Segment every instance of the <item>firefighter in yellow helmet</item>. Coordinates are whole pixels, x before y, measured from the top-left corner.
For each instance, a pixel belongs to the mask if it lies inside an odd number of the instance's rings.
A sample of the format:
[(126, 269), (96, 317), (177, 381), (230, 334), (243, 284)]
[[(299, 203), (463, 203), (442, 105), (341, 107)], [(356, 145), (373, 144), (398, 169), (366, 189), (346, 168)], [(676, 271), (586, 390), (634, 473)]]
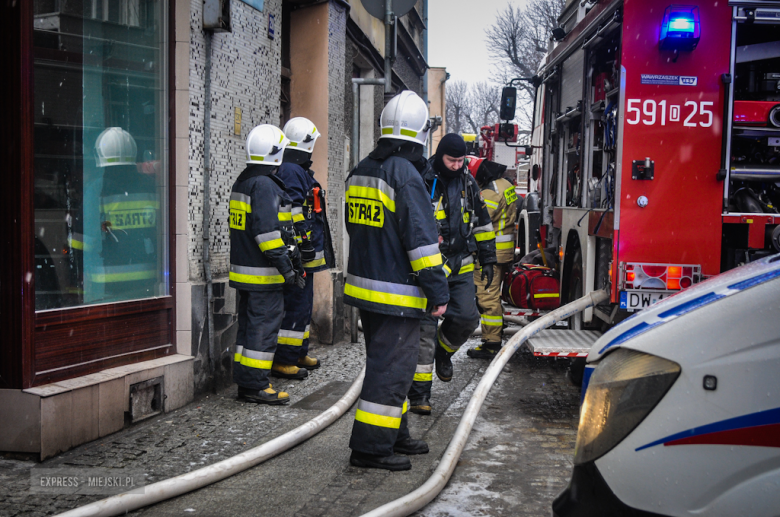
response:
[[(467, 351), (468, 357), (492, 359), (502, 346), (503, 323), (503, 310), (500, 297), (502, 278), (514, 259), (515, 241), (515, 224), (517, 216), (517, 198), (514, 185), (503, 178), (507, 167), (498, 163), (470, 156), (468, 167), (481, 189), (481, 193), (488, 210), (496, 238), (496, 247), (497, 263), (493, 265), (483, 265), (474, 271), (474, 282), (477, 288), (476, 293), (482, 329), (482, 344)], [(491, 286), (486, 286), (480, 269), (492, 266), (495, 279)]]

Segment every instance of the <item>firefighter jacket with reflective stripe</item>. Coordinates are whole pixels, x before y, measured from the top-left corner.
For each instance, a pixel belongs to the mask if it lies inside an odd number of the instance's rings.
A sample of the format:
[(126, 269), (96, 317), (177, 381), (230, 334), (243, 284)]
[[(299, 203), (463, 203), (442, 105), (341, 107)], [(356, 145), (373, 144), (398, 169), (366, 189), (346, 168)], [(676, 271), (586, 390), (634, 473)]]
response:
[(484, 202), (487, 207), (496, 237), (496, 250), (497, 260), (500, 265), (512, 262), (514, 258), (517, 211), (517, 197), (514, 185), (505, 179), (501, 178), (487, 184), (481, 192)]
[(429, 307), (446, 304), (449, 298), (446, 278), (442, 269), (442, 258), (439, 250), (435, 223), (424, 184), (418, 172), (408, 160), (397, 156), (391, 156), (381, 162), (367, 157), (351, 172), (346, 181), (346, 202), (345, 211), (346, 227), (350, 237), (349, 259), (345, 284), (345, 303), (372, 312), (405, 317), (421, 318)]
[[(283, 162), (276, 175), (285, 183), (286, 191), (292, 201), (292, 215), (296, 233), (296, 241), (300, 243), (304, 234), (313, 245), (316, 254), (314, 260), (303, 264), (307, 272), (312, 273), (325, 270), (333, 266), (328, 260), (332, 261), (332, 257), (327, 257), (325, 251), (326, 240), (331, 238), (326, 232), (324, 197), (320, 193), (324, 193), (320, 185), (313, 177), (313, 171), (304, 169), (301, 165), (288, 162)], [(314, 201), (312, 195), (321, 195), (320, 203), (321, 209), (319, 213), (314, 211)], [(319, 188), (319, 192), (314, 194), (314, 188)]]
[(485, 265), (496, 263), (495, 235), (488, 210), (481, 198), (478, 185), (466, 168), (455, 178), (447, 178), (436, 172), (433, 166), (433, 156), (422, 174), (429, 191), (429, 200), (432, 204), (439, 234), (442, 238), (440, 249), (446, 263), (445, 269), (448, 273), (457, 274), (473, 271), (473, 254), (477, 253), (480, 264)]
[(294, 243), (292, 224), (292, 203), (285, 191), (284, 183), (272, 173), (275, 169), (268, 166), (249, 165), (241, 174), (233, 186), (230, 201), (230, 238), (231, 244), (229, 282), (232, 287), (243, 290), (260, 291), (281, 289), (284, 282), (284, 275), (293, 269), (286, 245)]
[(114, 166), (104, 168), (103, 185), (100, 202), (100, 216), (102, 236), (102, 249), (103, 267), (89, 271), (88, 274), (93, 282), (118, 286), (126, 286), (130, 283), (144, 283), (152, 287), (158, 280), (157, 254), (158, 240), (157, 225), (160, 209), (154, 177), (139, 173), (134, 166)]

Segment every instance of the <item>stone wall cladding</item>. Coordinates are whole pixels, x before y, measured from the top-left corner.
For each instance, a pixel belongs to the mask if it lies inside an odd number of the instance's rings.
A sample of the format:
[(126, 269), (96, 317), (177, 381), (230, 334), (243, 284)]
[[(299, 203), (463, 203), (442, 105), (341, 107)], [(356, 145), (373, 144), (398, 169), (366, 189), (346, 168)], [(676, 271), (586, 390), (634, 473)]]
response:
[(329, 37), (328, 41), (329, 79), (328, 148), (328, 172), (327, 215), (334, 244), (335, 269), (344, 270), (342, 247), (341, 243), (343, 239), (343, 226), (341, 222), (344, 200), (344, 190), (345, 172), (349, 157), (345, 156), (345, 138), (351, 130), (351, 116), (348, 122), (344, 108), (345, 102), (345, 83), (347, 46), (346, 41), (346, 29), (348, 12), (345, 7), (335, 2), (329, 2)]
[[(211, 112), (211, 205), (210, 252), (214, 279), (227, 276), (229, 265), (229, 236), (228, 219), (230, 190), (235, 179), (245, 166), (245, 139), (251, 128), (263, 123), (277, 124), (279, 120), (281, 55), (281, 39), (278, 33), (281, 25), (281, 0), (265, 0), (264, 10), (260, 12), (241, 2), (231, 2), (232, 33), (216, 33), (212, 35)], [(205, 39), (202, 27), (202, 0), (192, 0), (189, 93), (190, 106), (189, 121), (189, 193), (188, 219), (190, 228), (188, 250), (190, 281), (204, 281), (202, 257), (204, 115), (205, 57), (204, 51)], [(234, 135), (234, 107), (239, 107), (242, 112), (241, 135)], [(268, 14), (275, 15), (277, 31), (275, 39), (268, 39)]]

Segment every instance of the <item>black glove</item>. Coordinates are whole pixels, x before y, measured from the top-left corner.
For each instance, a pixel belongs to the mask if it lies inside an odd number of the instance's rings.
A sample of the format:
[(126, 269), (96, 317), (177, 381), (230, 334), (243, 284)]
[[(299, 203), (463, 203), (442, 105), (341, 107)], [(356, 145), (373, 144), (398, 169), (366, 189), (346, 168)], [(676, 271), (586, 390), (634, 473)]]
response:
[(484, 281), (487, 276), (487, 282), (485, 286), (485, 291), (489, 288), (492, 283), (494, 277), (494, 273), (493, 264), (488, 264), (490, 265), (485, 265), (481, 268), (482, 270), (481, 280)]
[(295, 285), (299, 288), (304, 289), (306, 282), (306, 273), (304, 272), (300, 274), (292, 269), (283, 275), (285, 280), (285, 285), (291, 286)]
[(301, 258), (303, 263), (312, 262), (316, 257), (316, 253), (313, 244), (307, 239), (301, 242), (298, 247), (299, 247)]

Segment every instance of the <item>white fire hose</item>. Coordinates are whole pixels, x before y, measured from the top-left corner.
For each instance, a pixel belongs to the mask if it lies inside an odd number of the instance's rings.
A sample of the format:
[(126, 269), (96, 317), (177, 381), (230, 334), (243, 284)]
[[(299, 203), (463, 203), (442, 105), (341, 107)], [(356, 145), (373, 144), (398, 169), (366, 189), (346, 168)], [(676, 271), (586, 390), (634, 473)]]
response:
[(439, 494), (450, 478), (460, 457), (477, 416), (490, 389), (508, 361), (524, 342), (544, 329), (575, 314), (609, 299), (609, 294), (600, 289), (545, 315), (529, 324), (511, 338), (492, 361), (477, 387), (444, 454), (432, 476), (418, 489), (403, 497), (390, 502), (363, 515), (362, 517), (403, 517), (423, 508)]
[(196, 490), (229, 477), (259, 464), (291, 448), (317, 434), (338, 419), (352, 406), (359, 396), (365, 372), (364, 367), (345, 395), (331, 407), (313, 419), (285, 434), (242, 453), (201, 469), (143, 487), (143, 493), (126, 493), (117, 495), (62, 513), (58, 517), (116, 516)]

